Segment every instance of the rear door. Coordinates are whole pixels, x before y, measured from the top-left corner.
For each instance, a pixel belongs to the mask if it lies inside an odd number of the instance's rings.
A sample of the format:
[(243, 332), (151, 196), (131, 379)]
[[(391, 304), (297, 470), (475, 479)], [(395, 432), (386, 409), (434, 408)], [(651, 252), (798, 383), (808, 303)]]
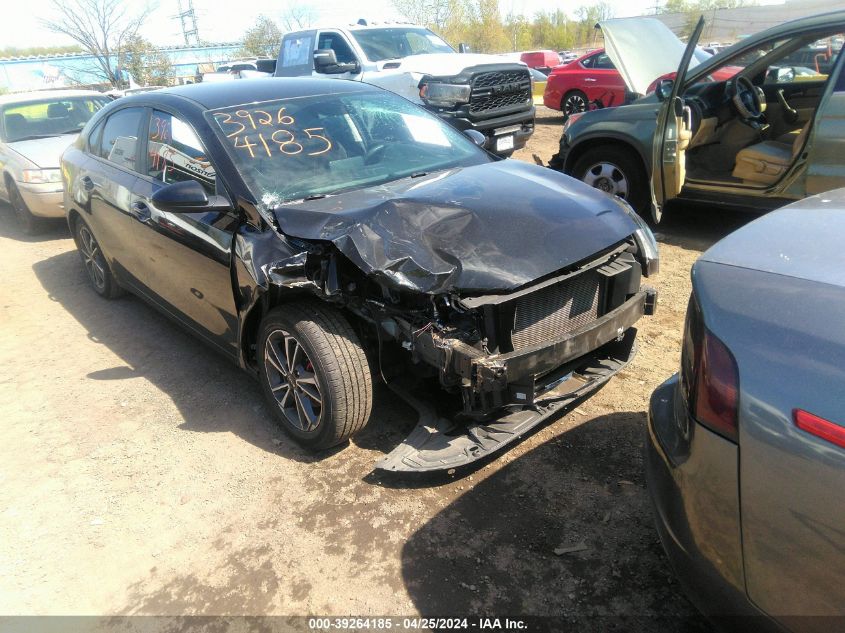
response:
[(239, 224), (237, 212), (166, 213), (156, 208), (151, 199), (154, 193), (168, 184), (193, 179), (204, 187), (209, 195), (223, 194), (223, 188), (218, 182), (217, 173), (194, 129), (174, 113), (153, 109), (150, 114), (149, 123), (144, 135), (144, 173), (136, 183), (132, 204), (135, 214), (133, 232), (136, 248), (141, 253), (139, 274), (146, 296), (226, 354), (237, 356), (237, 318), (231, 269), (233, 235)]
[(660, 218), (662, 208), (667, 201), (678, 196), (685, 182), (686, 152), (692, 133), (692, 120), (690, 108), (685, 104), (681, 95), (681, 90), (698, 41), (704, 26), (704, 18), (701, 17), (686, 47), (676, 74), (671, 93), (661, 106), (658, 116), (653, 149), (652, 180), (651, 181), (655, 220)]
[(138, 178), (138, 165), (141, 160), (141, 149), (138, 141), (145, 118), (145, 108), (131, 107), (118, 110), (109, 115), (90, 138), (88, 151), (90, 158), (80, 169), (76, 185), (87, 199), (88, 222), (121, 284), (136, 286), (138, 267), (136, 246), (132, 237), (134, 220), (131, 208), (132, 191)]
[(585, 76), (584, 80), (586, 86), (591, 86), (590, 100), (600, 102), (603, 107), (618, 106), (624, 104), (625, 90), (625, 82), (607, 53), (603, 52), (593, 57), (593, 72)]

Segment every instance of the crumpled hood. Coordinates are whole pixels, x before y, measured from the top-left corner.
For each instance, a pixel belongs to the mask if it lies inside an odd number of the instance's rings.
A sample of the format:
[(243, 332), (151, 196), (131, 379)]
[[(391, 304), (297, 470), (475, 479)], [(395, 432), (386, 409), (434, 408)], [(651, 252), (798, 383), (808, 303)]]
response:
[(60, 168), (60, 156), (75, 140), (77, 134), (71, 134), (52, 137), (26, 140), (8, 143), (7, 146), (31, 161), (41, 168)]
[(626, 238), (637, 228), (617, 200), (576, 180), (549, 169), (512, 160), (507, 160), (447, 171), (415, 179), (407, 178), (380, 186), (278, 207), (273, 211), (283, 232), (290, 236), (315, 240), (328, 240), (365, 273), (391, 286), (433, 294), (452, 291), (509, 291), (582, 260)]
[(509, 60), (497, 56), (478, 54), (433, 53), (409, 56), (400, 60), (390, 60), (394, 62), (399, 61), (400, 65), (396, 71), (414, 73), (422, 75), (441, 76), (457, 75), (467, 68), (485, 65), (513, 64), (519, 66), (526, 66), (522, 62), (515, 60)]

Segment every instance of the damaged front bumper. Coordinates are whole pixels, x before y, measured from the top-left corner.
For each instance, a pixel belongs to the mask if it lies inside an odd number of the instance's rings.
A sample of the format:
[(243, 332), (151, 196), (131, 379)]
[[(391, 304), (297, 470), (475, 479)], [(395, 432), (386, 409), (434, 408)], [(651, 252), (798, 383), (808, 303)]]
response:
[(416, 428), (397, 448), (375, 465), (377, 469), (395, 472), (428, 472), (455, 469), (482, 459), (506, 446), (545, 421), (593, 393), (630, 362), (634, 355), (636, 330), (632, 326), (642, 315), (653, 313), (657, 292), (647, 288), (638, 292), (620, 306), (587, 325), (555, 340), (504, 354), (487, 355), (454, 339), (446, 339), (432, 332), (420, 333), (415, 342), (416, 351), (431, 362), (437, 354), (442, 366), (460, 375), (465, 404), (467, 397), (477, 397), (492, 413), (477, 421), (452, 421), (437, 416), (433, 409), (397, 386), (393, 388), (419, 412), (420, 419)]

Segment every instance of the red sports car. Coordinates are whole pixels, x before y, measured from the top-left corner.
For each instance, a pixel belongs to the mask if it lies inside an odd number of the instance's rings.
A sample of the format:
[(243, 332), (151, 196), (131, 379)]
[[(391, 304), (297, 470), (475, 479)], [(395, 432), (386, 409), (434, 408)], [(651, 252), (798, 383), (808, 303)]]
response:
[(586, 111), (592, 101), (599, 107), (606, 107), (624, 104), (626, 87), (623, 79), (604, 49), (591, 52), (567, 64), (554, 68), (549, 76), (544, 95), (544, 106), (563, 111), (566, 116), (573, 113)]
[[(571, 113), (582, 112), (591, 108), (602, 108), (622, 105), (626, 103), (626, 83), (603, 48), (591, 52), (567, 64), (554, 68), (548, 78), (543, 98), (544, 105), (549, 108), (562, 111), (567, 118)], [(741, 69), (740, 67), (728, 66), (715, 71), (711, 78), (716, 81), (723, 81), (728, 79)], [(671, 72), (654, 79), (646, 92), (653, 91), (659, 79), (672, 79), (676, 73)], [(702, 51), (696, 54), (706, 59), (710, 55)]]

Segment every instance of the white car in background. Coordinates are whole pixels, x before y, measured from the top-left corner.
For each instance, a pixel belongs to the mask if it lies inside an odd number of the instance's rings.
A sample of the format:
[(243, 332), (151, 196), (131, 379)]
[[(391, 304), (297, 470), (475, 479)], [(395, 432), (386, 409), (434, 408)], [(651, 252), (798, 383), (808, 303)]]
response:
[(60, 158), (65, 149), (70, 145), (93, 114), (111, 100), (99, 92), (83, 90), (52, 90), (4, 95), (0, 99), (0, 197), (9, 203), (22, 230), (29, 235), (38, 231), (40, 218), (64, 217)]

